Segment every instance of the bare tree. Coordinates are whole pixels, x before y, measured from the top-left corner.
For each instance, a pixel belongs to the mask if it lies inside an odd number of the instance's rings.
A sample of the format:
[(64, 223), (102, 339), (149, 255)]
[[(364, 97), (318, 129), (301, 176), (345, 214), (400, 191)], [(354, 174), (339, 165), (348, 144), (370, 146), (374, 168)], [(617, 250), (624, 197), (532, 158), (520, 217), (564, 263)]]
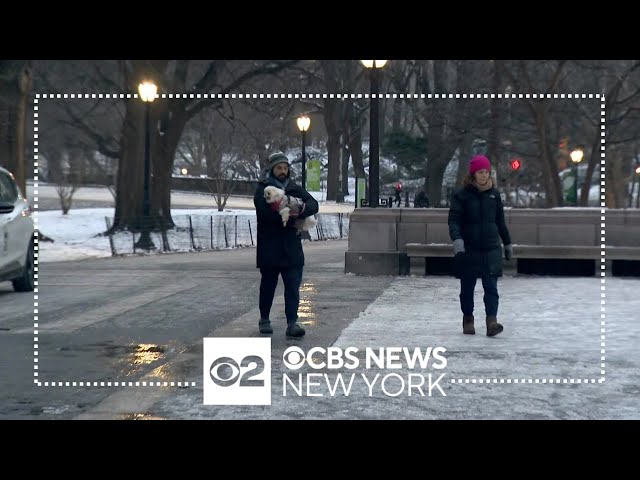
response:
[(64, 181), (56, 186), (56, 191), (60, 201), (61, 208), (63, 215), (67, 215), (71, 207), (72, 203), (73, 196), (77, 189), (78, 185), (74, 183), (69, 183), (66, 181)]
[(221, 117), (209, 111), (205, 118), (205, 123), (208, 127), (206, 136), (204, 138), (204, 146), (203, 151), (207, 167), (208, 176), (213, 179), (215, 187), (213, 194), (219, 212), (223, 211), (229, 197), (234, 191), (239, 174), (237, 167), (239, 155), (234, 149), (233, 135), (234, 130), (232, 125), (227, 124)]
[[(549, 112), (552, 107), (553, 99), (545, 98), (535, 99), (531, 98), (523, 100), (534, 120), (539, 150), (539, 156), (544, 176), (544, 184), (546, 188), (546, 202), (548, 207), (563, 205), (562, 189), (558, 172), (558, 166), (552, 151), (552, 144), (549, 140), (549, 126), (551, 125)], [(553, 93), (557, 92), (567, 61), (562, 60), (546, 62), (518, 61), (513, 66), (504, 61), (495, 61), (495, 67), (504, 74), (510, 83), (519, 92), (536, 92)], [(534, 76), (533, 71), (539, 73)], [(545, 73), (544, 77), (540, 73)]]
[[(154, 79), (161, 93), (189, 93), (185, 98), (159, 98), (154, 101), (150, 109), (151, 204), (152, 220), (155, 226), (173, 225), (170, 212), (170, 197), (171, 175), (177, 147), (187, 122), (203, 110), (210, 108), (221, 108), (223, 101), (214, 96), (206, 98), (201, 93), (235, 93), (240, 87), (249, 93), (256, 86), (251, 83), (264, 76), (276, 75), (299, 61), (254, 61), (232, 62), (219, 60), (210, 62), (182, 60), (175, 61), (161, 60), (134, 60), (111, 62), (107, 68), (101, 63), (93, 63), (94, 92), (97, 88), (125, 92), (137, 92), (138, 84), (145, 79)], [(139, 230), (141, 226), (142, 214), (144, 151), (144, 107), (141, 101), (134, 99), (112, 100), (118, 107), (120, 131), (115, 147), (104, 137), (102, 130), (95, 123), (91, 123), (91, 112), (70, 116), (69, 122), (74, 128), (93, 140), (103, 155), (116, 155), (119, 160), (116, 185), (116, 206), (112, 230), (128, 229)], [(84, 77), (78, 79), (78, 83), (88, 80)], [(58, 89), (66, 91), (67, 85)]]
[[(445, 101), (436, 99), (425, 99), (421, 106), (414, 106), (414, 112), (417, 128), (427, 140), (427, 160), (425, 164), (425, 184), (427, 188), (427, 194), (432, 205), (440, 205), (441, 201), (443, 179), (446, 168), (464, 138), (465, 132), (470, 129), (470, 118), (466, 111), (470, 108), (469, 102), (459, 99), (450, 99)], [(416, 83), (421, 92), (428, 93), (454, 92), (466, 92), (470, 90), (470, 81), (474, 64), (470, 62), (459, 62), (439, 60), (417, 63), (415, 69)]]
[(610, 208), (622, 208), (627, 205), (630, 194), (630, 186), (634, 180), (634, 168), (637, 161), (637, 140), (640, 135), (640, 61), (620, 61), (612, 68), (607, 69), (608, 74), (605, 80), (610, 87), (606, 91), (605, 96), (607, 120), (606, 139), (607, 150), (606, 189), (606, 205)]
[[(324, 114), (324, 122), (327, 133), (327, 140), (326, 145), (328, 158), (327, 163), (327, 200), (343, 200), (347, 178), (340, 180), (348, 168), (349, 157), (351, 159), (356, 177), (365, 177), (362, 148), (362, 129), (367, 122), (364, 113), (368, 111), (368, 102), (360, 99), (342, 98), (326, 98), (318, 108)], [(329, 93), (355, 92), (364, 87), (364, 71), (357, 61), (352, 60), (334, 61), (323, 60), (321, 64), (322, 70), (322, 85)]]
[(61, 167), (55, 176), (56, 180), (55, 188), (60, 202), (60, 205), (63, 215), (67, 215), (71, 208), (74, 195), (84, 182), (88, 161), (87, 163), (86, 153), (84, 150), (67, 145), (63, 145), (61, 149), (49, 149), (50, 158), (56, 157), (56, 163)]

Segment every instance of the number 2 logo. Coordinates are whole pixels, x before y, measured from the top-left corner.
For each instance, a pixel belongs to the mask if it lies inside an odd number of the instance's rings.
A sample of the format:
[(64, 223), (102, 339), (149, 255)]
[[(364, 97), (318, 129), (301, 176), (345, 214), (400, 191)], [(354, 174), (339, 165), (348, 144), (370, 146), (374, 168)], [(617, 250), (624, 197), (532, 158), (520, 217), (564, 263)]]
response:
[[(229, 357), (219, 357), (210, 365), (209, 373), (211, 380), (217, 385), (223, 387), (228, 387), (234, 385), (239, 379), (239, 386), (264, 386), (264, 380), (253, 379), (258, 375), (264, 371), (264, 361), (261, 357), (254, 355), (250, 355), (243, 358), (240, 365), (233, 359)], [(253, 368), (247, 369), (251, 364), (256, 364)]]

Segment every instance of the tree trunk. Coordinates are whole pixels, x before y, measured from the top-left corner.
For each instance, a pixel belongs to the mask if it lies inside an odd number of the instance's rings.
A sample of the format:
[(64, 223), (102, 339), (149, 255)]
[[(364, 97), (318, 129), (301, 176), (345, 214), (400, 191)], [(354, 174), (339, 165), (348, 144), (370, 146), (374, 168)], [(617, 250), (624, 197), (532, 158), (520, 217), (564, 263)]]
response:
[(332, 99), (325, 99), (324, 112), (324, 118), (327, 135), (327, 143), (326, 141), (328, 160), (327, 187), (326, 200), (335, 201), (337, 197), (339, 172), (340, 166), (340, 142), (341, 130), (340, 125), (342, 104), (342, 100)]
[(607, 167), (605, 172), (606, 178), (606, 182), (605, 199), (607, 208), (623, 208), (625, 205), (624, 200), (627, 194), (627, 185), (626, 183), (627, 177), (621, 166), (621, 162), (618, 155), (613, 147), (609, 147), (609, 151), (607, 153)]
[[(340, 139), (342, 132), (342, 126), (344, 102), (341, 100), (328, 98), (324, 100), (324, 120), (327, 133), (327, 152), (328, 156), (327, 189), (326, 200), (335, 201), (339, 187), (340, 161)], [(340, 77), (338, 70), (339, 62), (331, 61), (322, 61), (321, 65), (324, 73), (325, 82), (329, 91), (333, 92), (341, 90)]]
[[(585, 179), (579, 193), (579, 206), (587, 206), (588, 204), (593, 174), (596, 166), (599, 162), (600, 142), (600, 136), (595, 136), (594, 143), (593, 141), (591, 152), (588, 158), (588, 162)], [(600, 171), (598, 171), (597, 177), (600, 178)]]
[(403, 118), (403, 104), (404, 100), (400, 98), (395, 98), (397, 99), (393, 99), (392, 122), (392, 131), (396, 132), (401, 129), (401, 122)]
[[(351, 160), (355, 178), (366, 178), (363, 161), (362, 146), (362, 129), (363, 127), (362, 116), (357, 113), (353, 98), (345, 101), (344, 114), (343, 120), (344, 124), (343, 132), (345, 137), (345, 143), (348, 153)], [(348, 174), (348, 164), (343, 167)]]
[(536, 126), (536, 130), (538, 134), (538, 139), (540, 150), (540, 158), (542, 167), (546, 198), (546, 207), (551, 208), (564, 205), (564, 201), (562, 193), (563, 191), (558, 172), (557, 166), (549, 150), (549, 143), (546, 128), (546, 102), (542, 101), (539, 106), (533, 107), (535, 111)]
[(456, 187), (462, 187), (464, 177), (468, 174), (469, 160), (471, 158), (473, 138), (473, 135), (469, 130), (464, 136), (460, 146), (459, 153), (459, 157), (457, 173), (456, 178)]
[(348, 182), (349, 178), (349, 163), (350, 153), (348, 145), (348, 137), (343, 136), (342, 154), (341, 165), (342, 169), (341, 182), (341, 192), (343, 201), (349, 194)]
[[(428, 117), (427, 146), (427, 161), (425, 167), (425, 184), (427, 188), (427, 195), (431, 204), (436, 207), (441, 206), (444, 173), (448, 164), (452, 158), (462, 139), (462, 132), (467, 130), (468, 119), (463, 117), (464, 103), (459, 100), (453, 99), (447, 102), (454, 102), (453, 106), (441, 100), (436, 100), (431, 103), (431, 111)], [(458, 70), (455, 84), (449, 81), (449, 61), (435, 61), (434, 66), (434, 87), (437, 92), (450, 90), (467, 91), (466, 86), (468, 79), (468, 64), (464, 63), (458, 64)]]
[[(112, 231), (124, 229), (135, 231), (140, 231), (143, 209), (144, 181), (144, 136), (145, 126), (144, 105), (140, 102), (133, 100), (127, 104), (121, 144), (122, 157), (118, 169), (116, 207)], [(149, 132), (150, 136), (150, 176), (149, 180), (151, 225), (154, 229), (169, 228), (174, 225), (171, 215), (171, 176), (174, 158), (178, 140), (184, 126), (180, 112), (175, 112), (164, 135), (160, 136), (157, 128), (159, 113), (152, 102), (150, 110)]]
[(67, 179), (67, 183), (78, 185), (85, 183), (86, 173), (86, 163), (83, 150), (76, 147), (72, 147), (67, 150), (69, 166), (69, 174)]
[(626, 153), (623, 148), (618, 149), (614, 148), (611, 154), (607, 154), (610, 159), (610, 168), (613, 173), (613, 176), (611, 186), (607, 181), (607, 191), (613, 190), (614, 194), (615, 202), (612, 208), (624, 208), (626, 199), (627, 199), (629, 188), (628, 184), (629, 178), (627, 167), (627, 162), (625, 161)]
[[(499, 144), (501, 112), (504, 100), (496, 98), (491, 99), (490, 108), (490, 119), (488, 141), (488, 157), (497, 173), (500, 165)], [(501, 77), (498, 70), (498, 66), (494, 67), (492, 82), (492, 92), (497, 93), (501, 91)]]
[[(26, 192), (26, 176), (25, 172), (26, 164), (26, 145), (27, 113), (32, 83), (32, 78), (30, 62), (26, 62), (25, 67), (21, 70), (19, 80), (19, 96), (17, 105), (16, 122), (16, 138), (15, 167), (14, 174), (17, 183), (24, 195)], [(33, 167), (33, 162), (29, 164)]]
[(349, 150), (354, 171), (355, 177), (360, 178), (366, 178), (363, 161), (362, 144), (362, 134), (360, 129), (356, 130), (357, 131), (352, 131), (349, 137)]
[(140, 101), (131, 100), (126, 103), (126, 107), (120, 143), (121, 156), (117, 173), (116, 186), (117, 193), (113, 225), (109, 231), (125, 230), (139, 231), (141, 226), (141, 220), (143, 209), (144, 145), (143, 141), (144, 129), (144, 108)]
[(432, 206), (437, 207), (441, 206), (442, 196), (442, 190), (444, 173), (448, 163), (443, 156), (434, 152), (429, 157), (429, 166), (428, 173), (426, 176), (425, 184), (427, 187), (427, 196)]
[(47, 175), (44, 180), (50, 183), (56, 184), (60, 183), (64, 180), (63, 176), (62, 163), (62, 152), (58, 148), (52, 147), (47, 150)]
[(0, 165), (11, 170), (14, 163), (14, 143), (15, 121), (14, 108), (4, 98), (0, 105)]
[(23, 194), (26, 194), (26, 157), (26, 139), (28, 100), (32, 84), (32, 78), (30, 61), (23, 60), (15, 61), (0, 61), (0, 165), (6, 166), (12, 173)]
[[(171, 186), (173, 165), (178, 144), (188, 118), (181, 105), (170, 99), (160, 99), (159, 114), (171, 120), (162, 121), (166, 129), (163, 135), (159, 135), (156, 128), (152, 128), (152, 138), (156, 139), (156, 146), (155, 150), (157, 161), (153, 162), (154, 186), (152, 190), (158, 202), (152, 201), (152, 212), (156, 213), (164, 226), (168, 228), (175, 226), (171, 214)], [(156, 118), (156, 122), (151, 122), (154, 126), (158, 123)]]
[(327, 186), (327, 191), (326, 200), (331, 201), (337, 201), (338, 181), (338, 177), (340, 169), (340, 138), (339, 134), (329, 134), (326, 144), (327, 149), (328, 161)]

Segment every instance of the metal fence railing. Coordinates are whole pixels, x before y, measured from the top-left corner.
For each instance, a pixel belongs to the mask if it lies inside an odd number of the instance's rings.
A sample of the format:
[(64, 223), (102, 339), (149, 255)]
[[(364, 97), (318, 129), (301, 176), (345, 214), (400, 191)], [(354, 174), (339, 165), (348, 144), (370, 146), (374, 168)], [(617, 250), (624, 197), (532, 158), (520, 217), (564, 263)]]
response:
[[(254, 246), (256, 242), (257, 220), (255, 214), (239, 215), (176, 215), (172, 216), (175, 226), (162, 232), (154, 231), (149, 234), (155, 249), (163, 251), (199, 251)], [(316, 241), (348, 238), (349, 232), (349, 213), (328, 213), (317, 215), (317, 226), (309, 232), (309, 240)], [(139, 232), (121, 231), (108, 236), (112, 255), (120, 255), (136, 253), (144, 250), (136, 245), (141, 235)], [(111, 218), (105, 217), (107, 229), (111, 227)]]

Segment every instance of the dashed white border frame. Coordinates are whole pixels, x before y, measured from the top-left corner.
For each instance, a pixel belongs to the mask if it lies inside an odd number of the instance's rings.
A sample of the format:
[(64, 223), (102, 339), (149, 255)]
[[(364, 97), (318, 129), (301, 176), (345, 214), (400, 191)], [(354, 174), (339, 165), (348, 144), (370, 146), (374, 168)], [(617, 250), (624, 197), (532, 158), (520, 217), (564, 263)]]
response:
[[(198, 93), (164, 93), (155, 95), (155, 99), (244, 99), (308, 99), (332, 98), (342, 99), (369, 98), (392, 99), (486, 99), (490, 98), (509, 99), (566, 99), (587, 99), (601, 98), (604, 104), (604, 94), (569, 94), (562, 93), (546, 94), (528, 93), (496, 94), (450, 93), (446, 94), (388, 93), (373, 94), (365, 93), (281, 93), (220, 93), (216, 94)], [(61, 94), (35, 94), (36, 102), (38, 98), (49, 99), (136, 99), (140, 96), (136, 93), (105, 94), (101, 93), (97, 94)]]
[[(604, 94), (536, 93), (489, 94), (443, 93), (439, 94), (395, 93), (391, 94), (320, 93), (221, 93), (215, 94), (197, 93), (156, 94), (156, 98), (171, 99), (312, 99), (328, 98), (345, 99), (375, 98), (386, 99), (495, 99), (600, 99), (601, 104), (600, 141), (601, 159), (600, 163), (601, 225), (601, 287), (600, 358), (601, 375), (600, 379), (548, 378), (537, 379), (527, 378), (454, 378), (449, 381), (454, 384), (516, 384), (520, 383), (539, 384), (586, 384), (604, 383), (606, 375), (606, 356), (605, 339), (606, 330), (605, 294), (606, 266), (606, 244), (605, 240), (606, 222), (605, 188), (606, 184), (605, 143), (605, 124), (606, 106)], [(40, 381), (38, 369), (38, 237), (38, 119), (39, 99), (138, 99), (138, 93), (61, 94), (35, 94), (33, 119), (34, 123), (34, 157), (33, 200), (33, 216), (35, 228), (34, 243), (34, 382), (37, 386), (64, 387), (140, 387), (195, 387), (197, 382), (97, 381), (78, 382), (74, 381)]]

